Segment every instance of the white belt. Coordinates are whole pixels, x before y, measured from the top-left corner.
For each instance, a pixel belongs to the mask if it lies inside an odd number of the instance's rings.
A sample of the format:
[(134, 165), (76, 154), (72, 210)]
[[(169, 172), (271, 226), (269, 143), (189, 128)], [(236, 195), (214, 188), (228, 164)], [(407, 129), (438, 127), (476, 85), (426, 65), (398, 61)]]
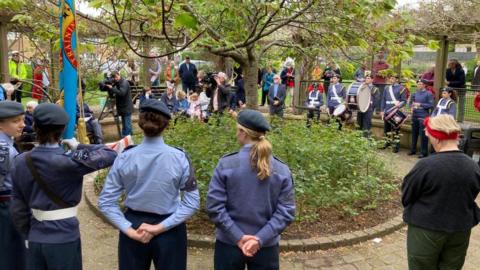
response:
[(340, 102), (342, 101), (342, 98), (338, 97), (331, 97), (330, 100), (336, 100)]
[(36, 220), (40, 221), (52, 221), (65, 219), (75, 217), (77, 216), (77, 206), (61, 209), (56, 210), (46, 211), (35, 209), (31, 209), (32, 213)]
[(396, 101), (386, 101), (386, 104), (396, 104)]

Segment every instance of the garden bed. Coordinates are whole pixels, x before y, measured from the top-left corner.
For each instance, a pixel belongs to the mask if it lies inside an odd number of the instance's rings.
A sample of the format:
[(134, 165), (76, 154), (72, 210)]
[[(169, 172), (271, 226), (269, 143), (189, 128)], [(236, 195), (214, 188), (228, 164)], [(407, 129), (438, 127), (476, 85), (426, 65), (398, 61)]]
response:
[[(398, 188), (400, 180), (396, 178), (386, 166), (381, 156), (377, 154), (377, 146), (375, 142), (362, 138), (359, 132), (349, 130), (338, 132), (335, 126), (314, 125), (311, 129), (304, 128), (304, 121), (274, 121), (271, 125), (275, 128), (267, 136), (274, 146), (274, 154), (290, 166), (295, 182), (297, 210), (295, 222), (282, 234), (284, 239), (300, 239), (354, 231), (372, 227), (397, 216), (401, 211)], [(209, 182), (219, 158), (223, 155), (238, 150), (239, 147), (235, 139), (235, 122), (228, 118), (222, 118), (217, 122), (214, 118), (207, 124), (180, 120), (165, 133), (165, 140), (168, 144), (184, 148), (190, 155), (195, 168), (202, 199), (202, 209), (188, 223), (190, 233), (209, 235), (213, 235), (214, 227), (204, 211), (204, 201)], [(97, 192), (101, 189), (105, 174), (99, 174), (95, 182)], [(135, 142), (140, 142), (141, 138), (137, 137)]]

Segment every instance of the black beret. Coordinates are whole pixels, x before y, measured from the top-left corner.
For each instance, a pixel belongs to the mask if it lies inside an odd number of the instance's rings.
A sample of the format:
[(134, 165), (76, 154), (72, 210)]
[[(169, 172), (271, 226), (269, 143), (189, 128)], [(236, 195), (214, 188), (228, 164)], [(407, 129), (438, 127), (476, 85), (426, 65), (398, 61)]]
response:
[(337, 73), (335, 73), (331, 76), (334, 77), (336, 77), (340, 79), (341, 79), (341, 75)]
[(66, 111), (59, 105), (51, 103), (41, 103), (34, 109), (33, 114), (34, 123), (39, 126), (54, 125), (65, 125), (69, 122), (69, 117)]
[(161, 101), (154, 99), (147, 99), (140, 107), (140, 112), (152, 112), (159, 113), (165, 116), (169, 119), (171, 119), (171, 116), (170, 111), (166, 105)]
[(24, 110), (22, 104), (17, 102), (11, 101), (0, 101), (0, 119), (4, 119), (24, 114)]
[(247, 109), (242, 111), (238, 114), (237, 121), (239, 124), (249, 129), (259, 132), (263, 132), (268, 131), (270, 130), (270, 126), (266, 119), (265, 118), (260, 112), (253, 110)]

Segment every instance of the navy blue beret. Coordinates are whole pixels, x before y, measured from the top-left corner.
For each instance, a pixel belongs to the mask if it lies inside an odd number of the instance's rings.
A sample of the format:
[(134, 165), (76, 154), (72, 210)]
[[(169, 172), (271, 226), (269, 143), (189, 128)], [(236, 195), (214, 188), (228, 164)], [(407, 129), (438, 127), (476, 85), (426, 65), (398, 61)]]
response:
[(60, 106), (56, 104), (50, 103), (42, 103), (35, 108), (33, 112), (34, 123), (39, 126), (54, 125), (65, 125), (69, 122), (69, 117), (65, 110)]
[(268, 122), (263, 115), (259, 112), (254, 110), (246, 109), (247, 110), (243, 110), (238, 114), (237, 121), (239, 124), (249, 129), (259, 132), (263, 132), (268, 131), (270, 130), (270, 126)]
[(166, 105), (161, 101), (154, 99), (147, 99), (140, 107), (140, 112), (150, 112), (159, 113), (165, 116), (169, 119), (171, 119), (171, 116), (170, 111)]
[(22, 104), (17, 102), (11, 101), (0, 101), (0, 119), (4, 119), (17, 116), (22, 115), (24, 114), (24, 110)]

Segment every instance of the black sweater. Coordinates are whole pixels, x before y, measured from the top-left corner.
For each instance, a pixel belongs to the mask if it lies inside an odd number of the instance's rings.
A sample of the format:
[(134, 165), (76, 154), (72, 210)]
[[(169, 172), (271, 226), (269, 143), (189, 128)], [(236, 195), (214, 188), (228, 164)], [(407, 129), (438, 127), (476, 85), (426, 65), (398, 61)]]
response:
[(437, 153), (418, 161), (414, 168), (405, 176), (402, 188), (402, 203), (404, 207), (403, 219), (406, 223), (418, 226), (427, 229), (446, 232), (458, 232), (467, 231), (479, 223), (480, 211), (475, 201), (480, 189), (480, 167), (468, 156), (459, 151), (449, 151)]

